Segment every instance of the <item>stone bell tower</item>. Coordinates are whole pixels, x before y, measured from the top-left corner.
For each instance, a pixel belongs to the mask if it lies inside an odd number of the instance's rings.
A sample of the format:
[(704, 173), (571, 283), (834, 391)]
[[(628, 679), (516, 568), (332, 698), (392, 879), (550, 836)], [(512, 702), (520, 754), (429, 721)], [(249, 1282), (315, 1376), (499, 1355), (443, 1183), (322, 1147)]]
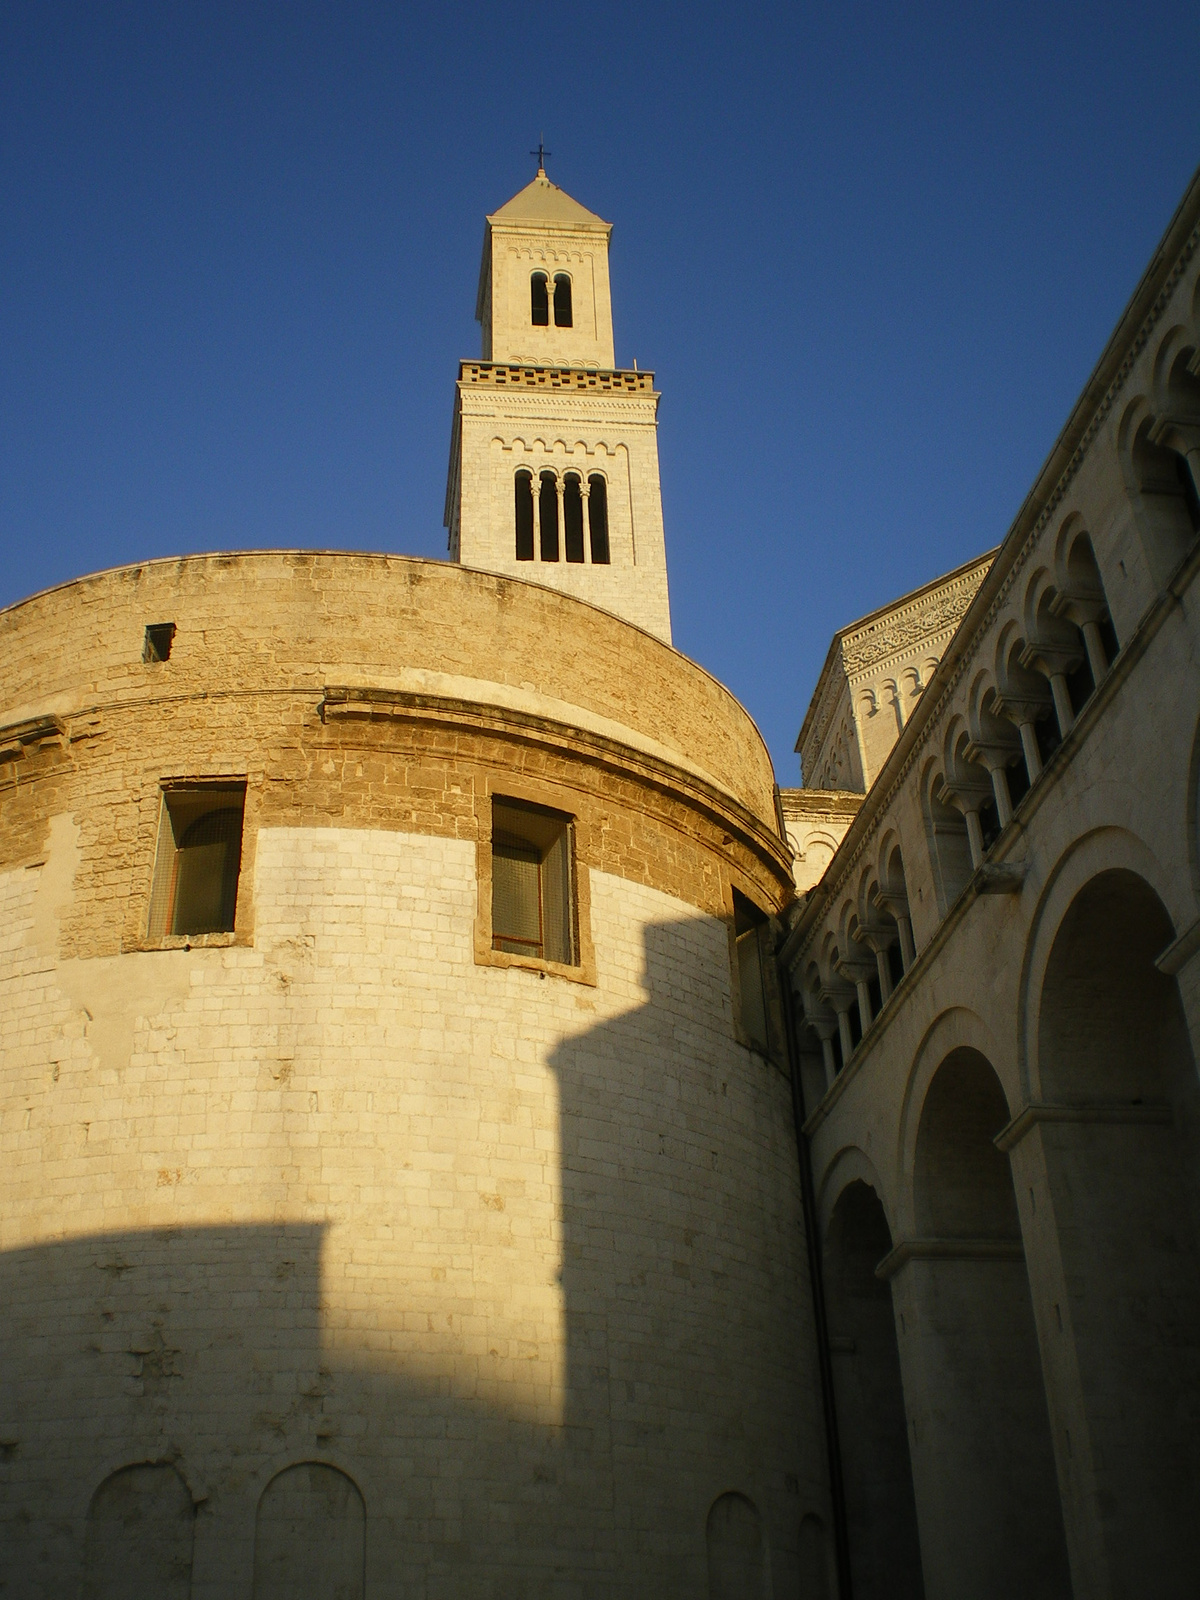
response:
[(657, 396), (652, 373), (615, 369), (608, 262), (610, 226), (551, 183), (540, 165), (535, 179), (487, 219), (475, 317), (482, 324), (482, 360), (460, 363), (445, 510), (451, 558), (465, 565), (539, 582), (592, 602), (670, 642), (671, 634), (657, 451)]

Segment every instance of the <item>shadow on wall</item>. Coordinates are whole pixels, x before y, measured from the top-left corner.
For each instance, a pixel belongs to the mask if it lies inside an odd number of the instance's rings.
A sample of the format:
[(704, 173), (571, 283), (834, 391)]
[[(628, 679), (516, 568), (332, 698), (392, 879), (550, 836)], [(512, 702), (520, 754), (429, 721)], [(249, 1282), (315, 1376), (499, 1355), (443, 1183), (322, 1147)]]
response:
[[(550, 1059), (559, 1083), (567, 1403), (561, 1428), (521, 1420), (450, 1393), (449, 1378), (415, 1361), (403, 1304), (381, 1304), (369, 1361), (323, 1347), (324, 1299), (361, 1291), (368, 1264), (347, 1284), (331, 1284), (321, 1268), (327, 1223), (144, 1229), (83, 1237), (0, 1254), (0, 1301), (6, 1317), (0, 1368), (0, 1594), (27, 1600), (185, 1600), (237, 1592), (266, 1600), (360, 1600), (365, 1593), (407, 1597), (475, 1593), (531, 1600), (564, 1583), (582, 1600), (646, 1594), (761, 1598), (827, 1592), (819, 1400), (802, 1358), (809, 1319), (787, 1084), (775, 1069), (731, 1041), (728, 992), (696, 996), (693, 983), (726, 930), (700, 919), (645, 930), (644, 1004), (559, 1045)], [(389, 1285), (418, 1276), (398, 1189)]]

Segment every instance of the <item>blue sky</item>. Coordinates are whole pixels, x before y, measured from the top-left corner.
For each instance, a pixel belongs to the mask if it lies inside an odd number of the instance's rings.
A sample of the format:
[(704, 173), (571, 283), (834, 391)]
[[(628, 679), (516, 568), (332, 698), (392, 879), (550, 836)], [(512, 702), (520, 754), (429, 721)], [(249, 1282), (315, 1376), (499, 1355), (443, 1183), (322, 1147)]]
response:
[(734, 689), (767, 734), (782, 783), (798, 781), (793, 741), (833, 629), (1000, 541), (1200, 159), (1200, 8), (1194, 0), (1077, 4), (410, 4), (1, 0), (0, 50), (0, 604), (89, 570), (175, 552), (284, 545), (445, 554), (441, 517), (456, 360), (479, 353), (473, 311), (483, 218), (533, 176), (528, 152), (544, 128), (552, 179), (612, 222), (617, 361), (655, 369), (662, 392), (660, 446), (676, 643)]

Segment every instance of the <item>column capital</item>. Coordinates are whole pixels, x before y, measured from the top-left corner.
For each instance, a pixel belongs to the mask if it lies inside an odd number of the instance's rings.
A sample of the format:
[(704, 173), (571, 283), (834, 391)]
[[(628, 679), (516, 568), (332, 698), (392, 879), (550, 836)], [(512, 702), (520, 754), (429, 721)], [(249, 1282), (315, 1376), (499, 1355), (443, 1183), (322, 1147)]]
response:
[(876, 922), (860, 926), (856, 939), (876, 954), (885, 953), (896, 940), (897, 931), (886, 924)]
[(846, 1014), (857, 1002), (857, 991), (848, 985), (829, 985), (823, 984), (819, 992), (821, 999), (839, 1015)]
[(1027, 692), (998, 695), (994, 703), (998, 711), (1019, 727), (1021, 723), (1034, 723), (1044, 718), (1053, 708), (1053, 696), (1048, 690), (1044, 695), (1031, 694)]
[(839, 973), (852, 983), (869, 982), (876, 972), (875, 962), (864, 957), (851, 956), (840, 957), (836, 964)]
[(949, 800), (964, 816), (969, 813), (978, 813), (979, 809), (992, 798), (993, 792), (991, 784), (982, 775), (974, 782), (970, 777), (955, 780), (943, 779), (942, 789)]
[(910, 913), (907, 897), (903, 894), (881, 891), (876, 896), (877, 902), (881, 907), (898, 921), (901, 916), (909, 917)]
[(1097, 622), (1107, 614), (1108, 609), (1104, 594), (1061, 591), (1051, 600), (1049, 609), (1053, 615), (1065, 617), (1081, 629), (1086, 623)]
[(1150, 443), (1187, 455), (1200, 449), (1200, 419), (1168, 415), (1156, 418), (1149, 431)]
[(1021, 754), (1021, 748), (1016, 739), (1012, 742), (997, 740), (973, 740), (966, 745), (965, 750), (968, 759), (976, 761), (987, 769), (990, 773), (999, 768), (1004, 768), (1012, 764)]
[(1047, 643), (1039, 641), (1031, 641), (1022, 650), (1020, 660), (1022, 666), (1034, 668), (1043, 672), (1052, 679), (1055, 675), (1065, 675), (1075, 670), (1085, 658), (1082, 647), (1060, 643)]

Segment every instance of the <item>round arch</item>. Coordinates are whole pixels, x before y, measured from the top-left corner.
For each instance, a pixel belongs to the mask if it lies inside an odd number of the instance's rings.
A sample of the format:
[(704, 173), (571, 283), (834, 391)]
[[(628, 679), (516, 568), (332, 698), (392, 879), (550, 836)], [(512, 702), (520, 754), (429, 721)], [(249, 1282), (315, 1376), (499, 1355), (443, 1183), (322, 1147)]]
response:
[(323, 1459), (298, 1460), (276, 1472), (263, 1487), (255, 1515), (253, 1600), (322, 1600), (330, 1594), (341, 1600), (364, 1600), (366, 1508), (361, 1490), (352, 1475)]
[(897, 1125), (895, 1218), (902, 1236), (917, 1231), (914, 1189), (917, 1144), (924, 1106), (934, 1077), (945, 1060), (957, 1050), (970, 1050), (986, 1059), (999, 1080), (1011, 1114), (1018, 1101), (1014, 1064), (1006, 1060), (994, 1035), (978, 1014), (964, 1007), (953, 1007), (939, 1014), (926, 1031), (917, 1048), (907, 1080)]
[(1020, 1103), (1009, 1093), (1010, 1108), (1043, 1097), (1038, 1045), (1042, 991), (1047, 967), (1059, 929), (1078, 893), (1090, 880), (1109, 870), (1123, 870), (1143, 879), (1161, 901), (1176, 930), (1190, 921), (1195, 909), (1180, 904), (1185, 890), (1164, 871), (1159, 859), (1139, 837), (1126, 828), (1106, 825), (1080, 837), (1063, 852), (1050, 874), (1031, 919), (1018, 994), (1017, 1069)]
[(846, 1144), (840, 1148), (815, 1183), (818, 1222), (822, 1239), (826, 1236), (835, 1209), (843, 1192), (854, 1182), (861, 1182), (874, 1191), (881, 1203), (890, 1231), (895, 1235), (895, 1217), (894, 1206), (875, 1165), (860, 1147)]

